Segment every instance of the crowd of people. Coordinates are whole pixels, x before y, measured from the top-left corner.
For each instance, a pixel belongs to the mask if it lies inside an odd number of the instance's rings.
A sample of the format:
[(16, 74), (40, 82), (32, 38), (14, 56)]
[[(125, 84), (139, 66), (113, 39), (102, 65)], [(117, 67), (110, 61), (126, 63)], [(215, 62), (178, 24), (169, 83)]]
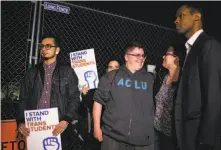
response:
[(131, 42), (126, 45), (124, 49), (124, 56), (125, 64), (121, 64), (115, 59), (110, 60), (107, 65), (106, 74), (102, 76), (99, 81), (98, 88), (89, 90), (86, 84), (79, 92), (78, 85), (78, 78), (75, 72), (70, 65), (62, 62), (57, 57), (61, 51), (59, 40), (53, 36), (46, 36), (42, 38), (40, 45), (40, 51), (43, 61), (32, 68), (28, 70), (21, 85), (20, 96), (19, 110), (17, 118), (18, 130), (23, 136), (29, 136), (31, 130), (26, 127), (24, 121), (24, 110), (40, 109), (58, 107), (59, 121), (52, 132), (54, 136), (61, 134), (62, 146), (63, 150), (70, 150), (70, 133), (72, 121), (77, 119), (77, 113), (80, 103), (80, 93), (82, 98), (82, 102), (92, 115), (93, 132), (94, 136), (101, 144), (101, 150), (211, 150), (221, 150), (221, 46), (219, 42), (212, 37), (206, 34), (203, 30), (203, 15), (200, 9), (189, 5), (183, 5), (177, 10), (175, 23), (178, 33), (183, 34), (187, 40), (185, 45), (181, 45), (173, 44), (169, 45), (160, 63), (156, 67), (156, 74), (152, 74), (146, 70), (144, 64), (146, 57), (144, 47), (140, 42)]

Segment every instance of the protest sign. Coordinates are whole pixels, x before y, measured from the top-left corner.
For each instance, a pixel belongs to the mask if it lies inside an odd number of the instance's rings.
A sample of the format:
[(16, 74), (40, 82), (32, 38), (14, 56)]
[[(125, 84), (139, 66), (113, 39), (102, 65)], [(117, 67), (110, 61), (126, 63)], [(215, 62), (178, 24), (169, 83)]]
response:
[(87, 49), (85, 50), (84, 50), (73, 52), (70, 53), (70, 59), (72, 68), (74, 69), (78, 77), (79, 81), (79, 86), (80, 90), (84, 85), (87, 85), (89, 89), (92, 89), (97, 88), (99, 80), (98, 77), (96, 61), (95, 56), (94, 49)]
[(30, 134), (27, 138), (27, 149), (30, 150), (49, 150), (47, 149), (54, 150), (61, 150), (61, 140), (60, 135), (56, 136), (56, 137), (52, 135), (52, 132), (55, 127), (59, 122), (58, 116), (58, 112), (57, 108), (49, 108), (49, 109), (29, 110), (25, 111), (24, 116), (25, 114), (25, 123), (26, 127), (30, 129)]

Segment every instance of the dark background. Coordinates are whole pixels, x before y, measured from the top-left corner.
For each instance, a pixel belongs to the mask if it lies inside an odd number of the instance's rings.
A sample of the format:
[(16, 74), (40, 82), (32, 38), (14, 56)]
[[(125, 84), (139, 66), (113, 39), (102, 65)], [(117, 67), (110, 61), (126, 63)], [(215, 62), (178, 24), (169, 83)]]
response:
[(170, 28), (175, 29), (175, 25), (174, 23), (176, 11), (181, 5), (186, 4), (190, 4), (198, 7), (202, 9), (203, 10), (203, 14), (204, 20), (203, 27), (204, 31), (210, 35), (214, 36), (217, 40), (221, 41), (221, 36), (220, 32), (221, 22), (220, 23), (221, 17), (221, 2), (219, 1), (193, 1), (195, 2), (187, 1), (132, 1), (72, 1), (71, 3), (76, 5), (80, 5), (111, 13), (131, 18), (138, 20), (163, 26)]

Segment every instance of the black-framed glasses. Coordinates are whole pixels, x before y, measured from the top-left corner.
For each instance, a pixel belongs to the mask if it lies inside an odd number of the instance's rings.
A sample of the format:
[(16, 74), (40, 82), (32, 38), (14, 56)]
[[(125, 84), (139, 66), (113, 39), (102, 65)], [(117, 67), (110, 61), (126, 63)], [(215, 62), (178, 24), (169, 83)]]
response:
[(52, 47), (56, 47), (58, 46), (54, 46), (50, 44), (42, 45), (44, 44), (39, 44), (39, 49), (42, 50), (44, 48), (47, 50), (51, 49)]
[(127, 52), (127, 55), (129, 55), (133, 56), (137, 58), (142, 58), (140, 57), (145, 58), (146, 58), (146, 55), (144, 53), (143, 55), (139, 54), (128, 54)]
[(168, 51), (165, 55), (168, 56), (166, 55), (170, 55), (176, 57), (177, 57), (177, 55), (169, 53)]

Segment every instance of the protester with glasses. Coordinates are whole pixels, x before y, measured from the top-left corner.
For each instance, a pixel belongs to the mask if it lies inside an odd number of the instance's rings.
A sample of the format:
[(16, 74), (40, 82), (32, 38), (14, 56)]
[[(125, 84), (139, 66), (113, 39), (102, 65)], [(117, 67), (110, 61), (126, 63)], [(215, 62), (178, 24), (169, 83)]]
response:
[(176, 142), (174, 133), (173, 120), (173, 101), (175, 93), (177, 87), (177, 83), (179, 76), (180, 69), (180, 65), (182, 65), (184, 56), (184, 51), (185, 47), (181, 45), (173, 45), (168, 48), (165, 55), (163, 57), (163, 61), (157, 68), (156, 78), (154, 84), (154, 93), (155, 113), (154, 118), (155, 140), (155, 150), (175, 150), (176, 148)]
[[(95, 92), (94, 97), (93, 113), (94, 125), (94, 136), (100, 141), (102, 141), (101, 150), (126, 150), (130, 149), (149, 150), (153, 150), (154, 146), (153, 113), (153, 93), (152, 89), (154, 80), (154, 76), (146, 71), (143, 66), (145, 60), (144, 47), (141, 43), (133, 42), (126, 45), (124, 59), (125, 57), (126, 64), (122, 66), (117, 70), (110, 71), (100, 79), (99, 83), (98, 88)], [(105, 108), (102, 117), (103, 122), (103, 126), (101, 128), (101, 120), (102, 104)]]
[(25, 136), (29, 136), (30, 130), (25, 127), (24, 118), (24, 111), (26, 110), (43, 109), (56, 107), (58, 108), (59, 120), (60, 121), (55, 127), (52, 133), (54, 137), (61, 134), (62, 145), (62, 149), (67, 150), (70, 145), (71, 122), (78, 117), (77, 112), (80, 100), (79, 97), (80, 93), (78, 89), (78, 79), (74, 71), (69, 64), (64, 63), (60, 61), (57, 57), (60, 51), (60, 43), (57, 37), (51, 35), (43, 37), (39, 46), (40, 53), (43, 59), (44, 60), (32, 68), (28, 69), (21, 85), (18, 114), (17, 118), (18, 130), (21, 134)]

